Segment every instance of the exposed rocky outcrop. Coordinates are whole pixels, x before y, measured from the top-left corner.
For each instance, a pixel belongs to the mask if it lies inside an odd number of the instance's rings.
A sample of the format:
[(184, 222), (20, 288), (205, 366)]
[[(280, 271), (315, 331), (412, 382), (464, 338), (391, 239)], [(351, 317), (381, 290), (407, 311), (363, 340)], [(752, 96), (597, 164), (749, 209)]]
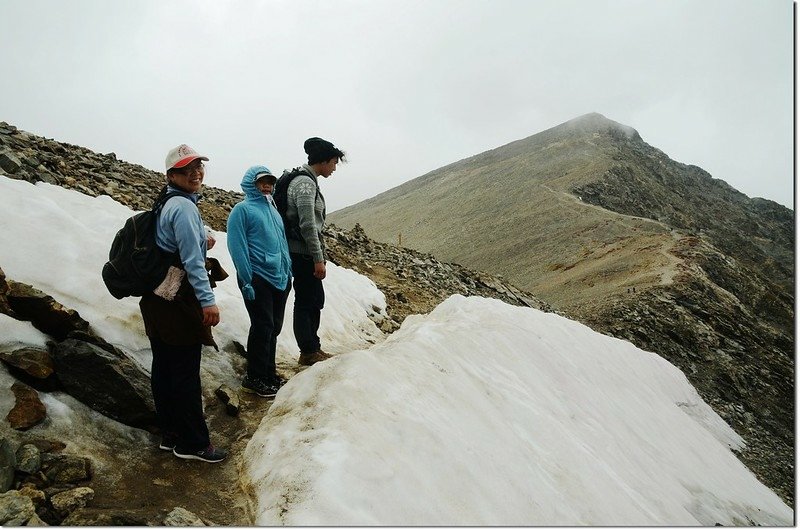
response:
[[(49, 351), (29, 347), (0, 353), (0, 359), (9, 369), (10, 373), (31, 387), (43, 391), (63, 390), (93, 409), (111, 418), (131, 426), (152, 429), (155, 423), (155, 411), (150, 388), (149, 375), (121, 351), (94, 333), (88, 322), (81, 318), (77, 311), (65, 307), (50, 296), (29, 285), (4, 279), (0, 287), (7, 287), (8, 314), (16, 319), (29, 321), (39, 330), (55, 339), (49, 345)], [(16, 429), (27, 429), (44, 419), (44, 406), (30, 395), (36, 391), (19, 386), (16, 391), (18, 404), (7, 418)]]
[[(108, 195), (135, 210), (145, 210), (150, 208), (154, 200), (167, 181), (164, 175), (135, 164), (119, 160), (114, 153), (100, 154), (82, 147), (45, 138), (28, 133), (4, 122), (0, 122), (0, 168), (9, 177), (34, 183), (43, 182), (75, 190), (90, 196)], [(242, 194), (205, 186), (200, 208), (205, 222), (215, 229), (224, 231), (228, 213), (234, 204), (243, 198)]]

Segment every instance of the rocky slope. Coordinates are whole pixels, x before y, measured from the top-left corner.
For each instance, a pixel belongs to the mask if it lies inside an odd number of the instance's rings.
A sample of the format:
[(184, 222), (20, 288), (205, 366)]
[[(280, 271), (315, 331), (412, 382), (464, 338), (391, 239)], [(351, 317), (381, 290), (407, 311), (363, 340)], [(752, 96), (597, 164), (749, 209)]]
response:
[(519, 141), (443, 167), (363, 202), (331, 214), (330, 219), (344, 228), (359, 222), (368, 236), (385, 243), (398, 241), (434, 256), (502, 275), (576, 320), (660, 354), (681, 368), (703, 396), (749, 443), (741, 458), (763, 481), (794, 505), (794, 213), (771, 201), (749, 198), (697, 167), (680, 164), (644, 141), (636, 130), (592, 113)]
[[(125, 424), (153, 432), (153, 406), (147, 374), (127, 358), (125, 354), (95, 334), (79, 314), (38, 289), (6, 277), (0, 267), (0, 314), (29, 322), (53, 340), (47, 349), (25, 348), (0, 352), (0, 359), (17, 382), (13, 386), (16, 403), (0, 428), (0, 524), (57, 525), (191, 526), (204, 523), (238, 526), (251, 524), (246, 492), (241, 489), (236, 466), (186, 466), (169, 455), (148, 446), (144, 459), (142, 446), (121, 437), (89, 454), (76, 454), (75, 441), (37, 430), (34, 436), (27, 431), (43, 422), (46, 412), (38, 395), (61, 390), (94, 410)], [(370, 241), (359, 227), (346, 231), (330, 226), (325, 233), (332, 261), (370, 276), (386, 295), (388, 319), (378, 322), (385, 333), (395, 330), (408, 314), (427, 312), (453, 293), (499, 298), (512, 304), (551, 310), (549, 306), (498, 277), (434, 259), (431, 255)], [(103, 154), (30, 134), (0, 121), (0, 176), (59, 185), (93, 196), (105, 194), (134, 209), (147, 209), (164, 183), (163, 175)], [(271, 402), (240, 396), (230, 388), (204, 383), (207, 420), (216, 443), (231, 448), (234, 460), (242, 452)], [(243, 195), (205, 186), (200, 206), (205, 221), (214, 228), (223, 231), (229, 210)], [(235, 351), (222, 351), (241, 378), (245, 367), (241, 344)], [(299, 367), (280, 365), (281, 374), (291, 378)]]

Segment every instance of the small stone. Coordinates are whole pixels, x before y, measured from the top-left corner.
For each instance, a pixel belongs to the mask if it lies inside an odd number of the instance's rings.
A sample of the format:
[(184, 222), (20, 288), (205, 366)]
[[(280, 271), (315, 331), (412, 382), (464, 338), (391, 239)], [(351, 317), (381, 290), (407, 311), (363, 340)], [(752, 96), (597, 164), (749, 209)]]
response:
[(238, 394), (225, 385), (221, 385), (215, 392), (216, 396), (226, 405), (226, 414), (233, 416), (239, 415), (240, 405)]
[(0, 360), (12, 367), (17, 368), (23, 371), (27, 374), (38, 379), (44, 379), (48, 377), (53, 373), (54, 369), (53, 363), (48, 351), (40, 348), (29, 348), (16, 349), (12, 352), (0, 352)]
[(21, 167), (22, 163), (13, 153), (6, 151), (0, 153), (0, 167), (9, 174), (13, 174), (17, 172)]
[(26, 484), (17, 491), (21, 494), (30, 497), (36, 507), (41, 506), (45, 504), (46, 500), (46, 496), (44, 492), (36, 488), (30, 484)]
[(73, 483), (90, 479), (91, 477), (91, 465), (88, 459), (71, 455), (44, 455), (42, 459), (42, 467), (46, 477), (50, 482), (57, 483)]
[(94, 490), (88, 487), (78, 487), (53, 495), (50, 499), (53, 508), (63, 515), (65, 515), (79, 508), (85, 507), (94, 497)]
[(17, 470), (30, 475), (38, 472), (41, 467), (41, 454), (38, 448), (32, 444), (24, 444), (16, 451), (16, 468)]
[(9, 412), (6, 418), (14, 429), (19, 430), (26, 430), (42, 422), (46, 416), (46, 409), (44, 405), (40, 400), (36, 391), (32, 388), (16, 381), (12, 386), (11, 389), (15, 396), (16, 400), (15, 406)]
[(206, 526), (204, 522), (195, 514), (181, 507), (176, 507), (164, 518), (164, 526), (179, 527), (202, 526)]

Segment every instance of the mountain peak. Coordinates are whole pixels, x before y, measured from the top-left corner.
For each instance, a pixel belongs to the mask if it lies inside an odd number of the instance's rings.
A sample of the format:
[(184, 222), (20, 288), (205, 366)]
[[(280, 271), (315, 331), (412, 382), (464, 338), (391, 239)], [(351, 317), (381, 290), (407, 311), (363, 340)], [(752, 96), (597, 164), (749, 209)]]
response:
[(559, 125), (550, 130), (560, 130), (574, 134), (577, 133), (600, 133), (623, 134), (626, 138), (631, 139), (642, 140), (639, 134), (634, 128), (609, 119), (597, 112), (591, 112), (575, 118)]

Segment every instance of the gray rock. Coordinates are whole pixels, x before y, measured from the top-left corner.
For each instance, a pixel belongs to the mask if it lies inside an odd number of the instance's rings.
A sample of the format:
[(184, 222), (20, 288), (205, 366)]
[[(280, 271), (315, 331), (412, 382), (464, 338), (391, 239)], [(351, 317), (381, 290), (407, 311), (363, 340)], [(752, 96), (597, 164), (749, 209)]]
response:
[(9, 526), (20, 526), (24, 524), (35, 515), (35, 508), (32, 500), (28, 497), (15, 490), (12, 490), (7, 492), (0, 494), (0, 525)]
[(52, 173), (48, 171), (44, 170), (38, 170), (36, 173), (37, 177), (42, 181), (54, 185), (59, 185), (60, 183), (58, 177)]
[(225, 385), (221, 385), (215, 392), (216, 396), (226, 405), (226, 413), (231, 416), (238, 416), (240, 409), (240, 404), (238, 394)]
[(152, 397), (149, 375), (138, 365), (116, 348), (106, 345), (105, 349), (97, 345), (75, 339), (68, 339), (56, 344), (51, 344), (51, 352), (59, 380), (68, 393), (91, 408), (113, 419), (134, 427), (145, 428), (155, 424), (155, 409)]
[(22, 162), (25, 164), (34, 168), (38, 167), (41, 163), (37, 157), (33, 156), (24, 156)]
[(175, 527), (191, 527), (206, 526), (206, 524), (195, 514), (181, 507), (176, 507), (164, 518), (164, 526)]
[(17, 470), (30, 475), (37, 473), (41, 468), (41, 453), (35, 444), (24, 444), (16, 451), (16, 468)]
[(5, 171), (10, 174), (14, 174), (21, 168), (22, 164), (19, 158), (12, 153), (7, 151), (2, 151), (4, 152), (0, 152), (0, 167)]
[(45, 454), (41, 456), (42, 470), (49, 481), (55, 483), (74, 483), (90, 479), (92, 472), (91, 462), (86, 458), (70, 455), (57, 455)]

